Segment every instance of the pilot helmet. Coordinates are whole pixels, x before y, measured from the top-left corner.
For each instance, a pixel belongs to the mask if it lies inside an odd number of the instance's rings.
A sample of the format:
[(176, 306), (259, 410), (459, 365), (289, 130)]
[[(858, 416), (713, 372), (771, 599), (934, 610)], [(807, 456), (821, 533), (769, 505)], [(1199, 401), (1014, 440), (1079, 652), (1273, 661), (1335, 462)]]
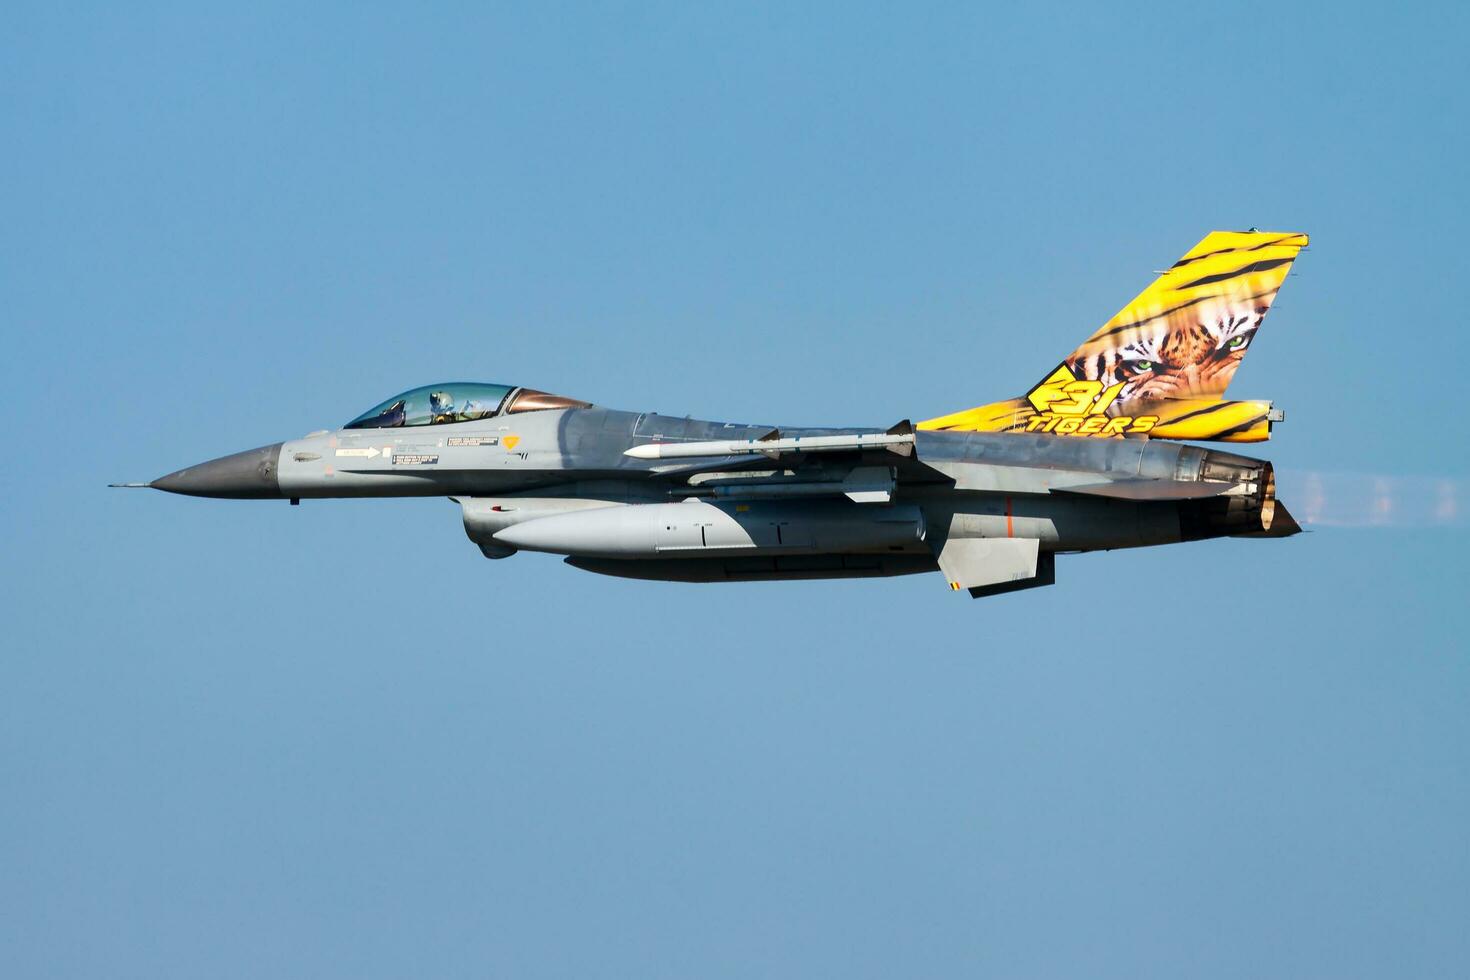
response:
[(452, 413), (454, 405), (453, 395), (445, 391), (430, 392), (429, 399), (431, 411), (435, 415)]

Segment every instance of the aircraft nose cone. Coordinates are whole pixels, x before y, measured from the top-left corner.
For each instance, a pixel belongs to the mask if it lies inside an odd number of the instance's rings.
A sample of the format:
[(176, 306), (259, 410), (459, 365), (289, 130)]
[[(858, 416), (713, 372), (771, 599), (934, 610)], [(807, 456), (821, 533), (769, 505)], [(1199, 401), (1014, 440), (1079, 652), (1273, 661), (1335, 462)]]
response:
[(172, 493), (209, 497), (247, 499), (276, 498), (281, 497), (277, 468), (282, 442), (212, 460), (176, 471), (151, 482), (150, 487)]

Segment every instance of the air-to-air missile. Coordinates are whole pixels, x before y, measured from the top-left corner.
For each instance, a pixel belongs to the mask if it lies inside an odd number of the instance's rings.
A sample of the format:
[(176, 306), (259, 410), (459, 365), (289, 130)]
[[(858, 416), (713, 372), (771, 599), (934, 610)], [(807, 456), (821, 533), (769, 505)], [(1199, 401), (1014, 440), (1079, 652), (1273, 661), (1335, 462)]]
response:
[(935, 418), (883, 428), (799, 428), (713, 422), (610, 409), (524, 387), (476, 383), (431, 384), (395, 395), (339, 428), (198, 464), (138, 486), (197, 496), (246, 499), (445, 496), (460, 504), (466, 533), (488, 558), (503, 559), (523, 550), (559, 554), (577, 568), (619, 577), (698, 582), (883, 576), (940, 570), (951, 588), (982, 596), (1054, 583), (1055, 555), (1222, 537), (1281, 537), (1301, 530), (1275, 496), (1272, 465), (1263, 460), (1177, 441), (1259, 442), (1283, 416), (1267, 401), (1224, 401), (1223, 395), (1307, 236), (1253, 231), (1211, 233), (1022, 396)]

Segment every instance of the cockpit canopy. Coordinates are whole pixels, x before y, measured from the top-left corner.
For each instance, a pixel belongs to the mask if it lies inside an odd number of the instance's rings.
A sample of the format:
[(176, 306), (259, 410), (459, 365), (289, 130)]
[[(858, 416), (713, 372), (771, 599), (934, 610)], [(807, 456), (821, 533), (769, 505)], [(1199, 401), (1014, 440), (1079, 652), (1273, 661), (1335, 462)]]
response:
[(528, 411), (590, 407), (590, 403), (530, 389), (502, 385), (468, 382), (453, 382), (419, 387), (390, 398), (346, 424), (345, 429), (387, 428), (444, 424), (485, 419), (501, 414), (515, 414)]

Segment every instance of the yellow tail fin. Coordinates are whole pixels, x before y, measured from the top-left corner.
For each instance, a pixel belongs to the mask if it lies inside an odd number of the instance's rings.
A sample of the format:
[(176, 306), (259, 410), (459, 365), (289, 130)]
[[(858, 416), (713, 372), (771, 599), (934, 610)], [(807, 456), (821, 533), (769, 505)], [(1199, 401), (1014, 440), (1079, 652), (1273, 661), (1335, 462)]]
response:
[(1155, 437), (1255, 441), (1269, 437), (1270, 403), (1221, 401), (1299, 251), (1309, 243), (1306, 234), (1252, 232), (1211, 232), (1021, 397), (921, 422), (918, 429), (968, 431), (1040, 431), (1083, 436), (1151, 435)]

